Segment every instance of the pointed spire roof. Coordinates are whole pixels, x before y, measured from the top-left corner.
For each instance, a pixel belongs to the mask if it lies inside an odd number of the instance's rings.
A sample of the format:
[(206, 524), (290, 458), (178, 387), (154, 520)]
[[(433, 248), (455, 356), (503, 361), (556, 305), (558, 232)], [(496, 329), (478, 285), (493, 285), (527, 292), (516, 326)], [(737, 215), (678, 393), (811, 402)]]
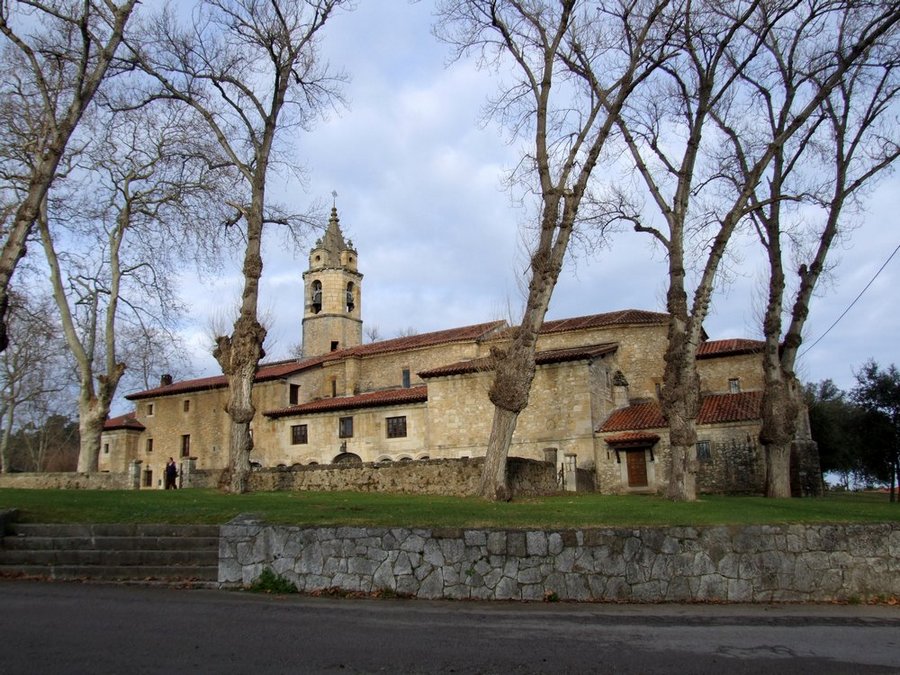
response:
[(333, 206), (326, 231), (322, 241), (322, 248), (331, 253), (338, 253), (349, 248), (344, 238), (341, 228), (336, 206)]

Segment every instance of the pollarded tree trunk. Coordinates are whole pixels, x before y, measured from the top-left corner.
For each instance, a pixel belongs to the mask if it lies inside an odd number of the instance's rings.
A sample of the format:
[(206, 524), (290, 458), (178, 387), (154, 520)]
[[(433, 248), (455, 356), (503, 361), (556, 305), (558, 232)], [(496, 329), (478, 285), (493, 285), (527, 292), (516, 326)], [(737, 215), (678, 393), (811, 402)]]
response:
[(239, 316), (235, 323), (232, 336), (219, 336), (213, 353), (229, 383), (228, 402), (225, 409), (230, 418), (230, 492), (241, 494), (249, 489), (250, 456), (253, 446), (250, 425), (255, 414), (252, 398), (253, 385), (258, 364), (264, 355), (263, 345), (266, 335), (266, 330), (257, 319), (259, 284), (263, 267), (261, 245), (263, 225), (262, 206), (264, 202), (264, 186), (257, 183), (253, 202), (247, 214), (247, 240), (243, 267), (244, 285)]
[(264, 353), (262, 347), (266, 332), (253, 316), (242, 315), (236, 323), (232, 337), (219, 336), (214, 354), (228, 379), (229, 385), (229, 397), (226, 410), (230, 418), (230, 448), (231, 458), (229, 490), (234, 493), (244, 493), (249, 489), (248, 480), (253, 443), (250, 426), (255, 414), (252, 398), (252, 388), (257, 366)]
[(12, 427), (15, 417), (15, 402), (9, 402), (3, 416), (4, 420), (3, 425), (2, 435), (0, 435), (0, 473), (7, 473), (10, 469), (9, 443), (12, 433)]
[(766, 381), (763, 397), (763, 416), (760, 440), (765, 449), (766, 463), (766, 496), (776, 498), (791, 498), (790, 474), (792, 444), (796, 434), (797, 420), (799, 405), (791, 391), (794, 387), (784, 380)]
[(485, 459), (479, 491), (480, 496), (496, 501), (508, 501), (512, 496), (507, 484), (507, 454), (497, 448), (509, 448), (517, 424), (518, 412), (507, 410), (495, 405), (491, 436)]
[(482, 475), (478, 491), (480, 495), (491, 500), (508, 501), (512, 496), (507, 484), (506, 465), (509, 450), (519, 414), (527, 406), (531, 385), (534, 380), (536, 332), (527, 326), (523, 319), (523, 325), (518, 328), (512, 344), (507, 350), (495, 349), (492, 354), (495, 360), (495, 375), (489, 393), (489, 398), (495, 407), (491, 433), (488, 443)]
[(693, 356), (682, 350), (677, 359), (678, 365), (672, 368), (672, 373), (666, 377), (663, 392), (662, 409), (669, 428), (670, 454), (671, 459), (669, 479), (666, 490), (666, 497), (675, 501), (696, 501), (696, 474), (697, 470), (696, 447), (697, 438), (695, 422), (699, 406), (699, 381), (693, 363)]
[[(696, 474), (697, 470), (695, 425), (700, 403), (700, 386), (695, 361), (699, 337), (699, 332), (688, 310), (687, 295), (684, 288), (685, 274), (683, 262), (684, 257), (681, 239), (673, 237), (669, 249), (669, 288), (667, 292), (667, 305), (669, 320), (661, 409), (669, 429), (670, 455), (670, 469), (666, 491), (667, 497), (675, 501), (696, 501)], [(700, 311), (706, 306), (700, 301)]]
[(84, 473), (97, 471), (102, 431), (108, 412), (108, 406), (101, 406), (95, 396), (87, 400), (83, 399), (79, 402), (79, 422), (80, 444), (77, 471)]
[[(78, 363), (82, 373), (82, 387), (79, 402), (79, 421), (80, 445), (77, 472), (97, 472), (98, 462), (104, 424), (109, 414), (111, 402), (125, 369), (125, 364), (119, 363), (112, 365), (109, 374), (96, 376), (97, 382), (96, 394), (93, 384), (94, 373), (89, 364)], [(89, 384), (85, 385), (85, 379)]]
[[(483, 497), (494, 500), (509, 500), (511, 496), (506, 479), (506, 463), (518, 416), (527, 405), (531, 387), (535, 374), (535, 355), (538, 337), (558, 277), (573, 224), (575, 211), (568, 205), (563, 219), (557, 220), (558, 201), (550, 198), (542, 216), (542, 233), (541, 242), (531, 259), (532, 275), (526, 307), (521, 323), (515, 330), (512, 342), (507, 349), (493, 349), (494, 365), (494, 378), (488, 396), (496, 408), (478, 492)], [(557, 239), (553, 240), (553, 233), (557, 233)]]

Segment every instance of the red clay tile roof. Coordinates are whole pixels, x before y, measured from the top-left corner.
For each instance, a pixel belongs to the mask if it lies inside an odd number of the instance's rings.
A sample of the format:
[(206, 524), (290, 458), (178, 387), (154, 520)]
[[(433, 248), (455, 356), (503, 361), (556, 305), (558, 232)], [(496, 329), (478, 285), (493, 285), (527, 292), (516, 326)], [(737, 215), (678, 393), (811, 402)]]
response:
[(326, 398), (287, 408), (264, 412), (267, 417), (275, 418), (335, 411), (412, 403), (421, 403), (427, 401), (427, 386), (422, 385), (417, 387), (370, 392), (353, 396), (345, 397)]
[(604, 440), (610, 445), (618, 445), (622, 446), (631, 445), (639, 445), (656, 443), (660, 439), (660, 435), (644, 432), (625, 432), (609, 437)]
[[(502, 320), (377, 342), (340, 350), (300, 361), (291, 360), (262, 364), (257, 372), (255, 382), (263, 382), (285, 377), (319, 365), (327, 361), (337, 360), (351, 356), (362, 357), (455, 342), (483, 339), (506, 325)], [(223, 388), (227, 386), (227, 379), (222, 375), (183, 381), (127, 395), (127, 400), (137, 400), (162, 396)]]
[[(126, 400), (137, 400), (162, 396), (223, 388), (227, 386), (227, 378), (223, 375), (214, 376), (183, 381), (127, 395)], [(324, 359), (322, 356), (301, 361), (293, 360), (280, 361), (260, 365), (255, 378), (255, 383), (280, 379), (304, 370), (321, 363)]]
[[(711, 394), (703, 397), (697, 420), (697, 424), (713, 424), (754, 420), (759, 419), (761, 413), (762, 391), (756, 391), (733, 394)], [(667, 426), (657, 402), (653, 401), (634, 405), (614, 411), (597, 431), (602, 433), (631, 431), (646, 429), (662, 429)]]
[(666, 324), (668, 320), (668, 314), (641, 310), (627, 309), (617, 311), (587, 316), (544, 322), (540, 333), (554, 333), (575, 330), (602, 327), (616, 325), (641, 324)]
[[(562, 349), (540, 351), (535, 356), (536, 365), (541, 365), (591, 359), (616, 351), (617, 345), (613, 343), (605, 343), (603, 344)], [(436, 377), (465, 374), (491, 370), (492, 366), (490, 357), (486, 357), (467, 361), (458, 362), (417, 373), (423, 379)]]
[(140, 431), (145, 430), (145, 426), (136, 419), (133, 412), (127, 414), (107, 419), (103, 426), (104, 431), (110, 431), (124, 429), (130, 429)]
[(765, 343), (763, 341), (740, 338), (727, 339), (706, 341), (699, 345), (697, 353), (697, 359), (705, 359), (719, 357), (762, 352)]
[(332, 360), (352, 356), (364, 357), (378, 354), (409, 350), (454, 342), (479, 340), (487, 337), (506, 326), (505, 322), (500, 320), (490, 322), (391, 339), (362, 345), (333, 352), (325, 356), (323, 360)]
[(698, 416), (698, 424), (711, 424), (752, 420), (759, 419), (761, 415), (762, 391), (754, 391), (735, 394), (714, 394), (708, 395), (703, 398)]
[(614, 411), (601, 426), (597, 431), (604, 432), (614, 432), (647, 429), (658, 429), (665, 428), (666, 424), (659, 407), (658, 403), (654, 401), (632, 405)]

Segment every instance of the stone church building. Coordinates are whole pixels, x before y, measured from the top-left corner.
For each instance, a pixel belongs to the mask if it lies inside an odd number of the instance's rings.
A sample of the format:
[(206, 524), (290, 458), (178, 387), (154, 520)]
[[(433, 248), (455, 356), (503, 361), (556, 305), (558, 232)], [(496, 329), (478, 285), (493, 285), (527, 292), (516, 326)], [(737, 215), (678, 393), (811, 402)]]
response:
[[(363, 344), (362, 281), (357, 252), (342, 234), (336, 208), (332, 211), (326, 232), (311, 251), (305, 273), (302, 358), (260, 365), (253, 392), (257, 414), (252, 424), (254, 465), (265, 467), (476, 457), (484, 454), (494, 411), (487, 395), (492, 376), (490, 350), (508, 340), (510, 327), (500, 320)], [(633, 308), (601, 314), (545, 322), (538, 342), (537, 371), (527, 409), (520, 416), (509, 455), (592, 468), (600, 492), (659, 491), (666, 483), (669, 439), (658, 401), (663, 372), (668, 315)], [(122, 473), (140, 459), (143, 487), (159, 487), (167, 458), (194, 458), (197, 469), (224, 469), (228, 464), (227, 384), (223, 375), (177, 382), (164, 375), (158, 387), (126, 396), (135, 406), (133, 413), (108, 420), (101, 445), (100, 470)], [(698, 364), (704, 396), (698, 422), (698, 484), (703, 491), (761, 491), (764, 482), (762, 449), (758, 442), (762, 379), (759, 341), (739, 339), (706, 340), (699, 349)]]

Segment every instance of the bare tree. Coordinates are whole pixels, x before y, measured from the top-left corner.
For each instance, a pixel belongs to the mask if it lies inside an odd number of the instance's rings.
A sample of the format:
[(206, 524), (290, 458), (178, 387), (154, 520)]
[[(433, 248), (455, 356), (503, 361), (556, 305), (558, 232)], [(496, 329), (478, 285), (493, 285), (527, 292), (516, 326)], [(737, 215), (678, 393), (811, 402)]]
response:
[(204, 0), (194, 15), (193, 25), (183, 29), (170, 14), (163, 15), (151, 32), (155, 37), (138, 49), (144, 69), (163, 86), (159, 95), (181, 101), (207, 124), (227, 162), (240, 174), (244, 186), (229, 202), (235, 213), (232, 223), (244, 222), (243, 287), (239, 312), (230, 335), (218, 335), (214, 355), (228, 380), (229, 391), (226, 409), (230, 417), (231, 492), (246, 492), (252, 441), (250, 425), (255, 413), (251, 393), (266, 334), (258, 318), (259, 282), (263, 267), (261, 248), (265, 224), (287, 221), (266, 198), (266, 188), (278, 132), (291, 127), (308, 128), (314, 118), (335, 102), (341, 77), (332, 75), (317, 54), (317, 36), (336, 9), (349, 4), (348, 0)]
[(15, 191), (14, 205), (0, 252), (0, 352), (8, 345), (5, 317), (9, 302), (8, 289), (15, 269), (25, 252), (26, 243), (71, 137), (84, 113), (110, 69), (137, 0), (112, 1), (68, 0), (0, 0), (0, 32), (4, 37), (5, 62), (0, 82), (0, 93), (7, 113), (14, 109), (14, 122), (23, 142), (17, 154), (4, 157), (4, 189)]
[[(671, 463), (667, 495), (674, 500), (696, 499), (695, 424), (701, 398), (695, 361), (720, 264), (733, 233), (753, 207), (750, 198), (776, 153), (795, 134), (802, 131), (844, 74), (900, 20), (896, 4), (868, 5), (820, 0), (771, 4), (760, 2), (707, 2), (680, 4), (670, 18), (678, 29), (678, 55), (657, 71), (647, 95), (626, 108), (618, 123), (651, 201), (658, 206), (662, 227), (639, 219), (634, 229), (651, 234), (663, 247), (668, 257), (667, 309), (670, 317), (661, 404), (670, 432)], [(814, 52), (820, 78), (805, 85), (783, 110), (774, 134), (744, 124), (755, 112), (741, 77), (748, 69), (760, 73), (778, 71), (764, 45), (768, 39), (793, 42), (794, 50)], [(728, 144), (731, 128), (748, 130), (754, 142), (745, 145), (743, 180), (735, 185), (721, 155), (721, 147)], [(776, 77), (770, 79), (775, 99), (784, 94)], [(691, 281), (694, 287), (692, 303), (687, 302)], [(843, 30), (848, 32), (845, 40), (834, 39)]]
[(10, 436), (21, 424), (22, 417), (32, 424), (41, 425), (51, 412), (63, 410), (70, 402), (65, 393), (72, 383), (68, 377), (69, 372), (64, 363), (65, 346), (57, 323), (53, 319), (52, 302), (48, 299), (41, 300), (33, 288), (26, 294), (11, 292), (8, 317), (10, 345), (0, 356), (0, 434), (0, 472), (7, 473), (10, 469)]
[[(766, 494), (770, 497), (791, 497), (791, 451), (803, 405), (803, 389), (794, 371), (813, 294), (820, 276), (827, 271), (827, 256), (836, 239), (848, 233), (846, 212), (858, 209), (863, 192), (892, 165), (900, 153), (896, 123), (899, 87), (896, 42), (891, 44), (877, 45), (867, 59), (851, 68), (822, 104), (821, 112), (803, 133), (777, 151), (767, 177), (752, 196), (752, 203), (758, 206), (751, 215), (769, 262), (768, 297), (762, 326), (765, 335), (763, 421), (760, 437), (766, 452)], [(819, 77), (814, 67), (803, 59), (789, 57), (790, 46), (771, 39), (766, 43), (779, 67), (779, 79), (784, 83), (785, 101), (790, 101), (805, 81)], [(772, 96), (770, 84), (748, 76), (748, 83), (758, 91), (754, 99), (766, 112), (772, 136), (778, 133), (778, 121), (786, 117)], [(790, 253), (798, 271), (786, 332), (783, 327), (788, 283), (785, 258)], [(743, 157), (743, 135), (730, 128), (732, 143)]]
[[(170, 324), (179, 307), (168, 281), (176, 260), (187, 258), (188, 224), (205, 221), (210, 213), (207, 202), (217, 203), (221, 183), (217, 180), (219, 172), (210, 168), (205, 154), (196, 150), (195, 136), (180, 106), (160, 102), (137, 110), (97, 116), (92, 130), (98, 135), (78, 161), (87, 171), (75, 185), (55, 185), (50, 196), (65, 188), (67, 195), (46, 200), (38, 218), (38, 228), (50, 273), (53, 295), (59, 311), (65, 337), (77, 365), (79, 380), (79, 424), (80, 436), (79, 471), (96, 471), (102, 429), (127, 364), (122, 351), (132, 356), (141, 343), (134, 338), (137, 334), (147, 339)], [(130, 339), (124, 345), (120, 333), (125, 331)], [(71, 192), (83, 194), (77, 200)]]
[(440, 5), (439, 35), (456, 47), (459, 55), (475, 53), (483, 65), (503, 68), (510, 64), (513, 81), (492, 104), (490, 112), (516, 136), (531, 139), (513, 179), (535, 198), (537, 212), (536, 238), (530, 252), (530, 275), (524, 312), (508, 347), (494, 351), (495, 375), (488, 395), (494, 406), (494, 416), (479, 493), (489, 499), (509, 499), (505, 464), (519, 413), (526, 407), (535, 371), (536, 342), (575, 227), (580, 224), (601, 222), (592, 175), (615, 128), (617, 114), (630, 94), (664, 57), (666, 39), (655, 30), (667, 0), (626, 1), (598, 4), (573, 0), (535, 2), (511, 0), (447, 0)]
[(373, 324), (374, 325), (368, 325), (364, 328), (364, 332), (365, 336), (367, 342), (372, 343), (377, 342), (381, 340), (381, 334), (378, 326)]

